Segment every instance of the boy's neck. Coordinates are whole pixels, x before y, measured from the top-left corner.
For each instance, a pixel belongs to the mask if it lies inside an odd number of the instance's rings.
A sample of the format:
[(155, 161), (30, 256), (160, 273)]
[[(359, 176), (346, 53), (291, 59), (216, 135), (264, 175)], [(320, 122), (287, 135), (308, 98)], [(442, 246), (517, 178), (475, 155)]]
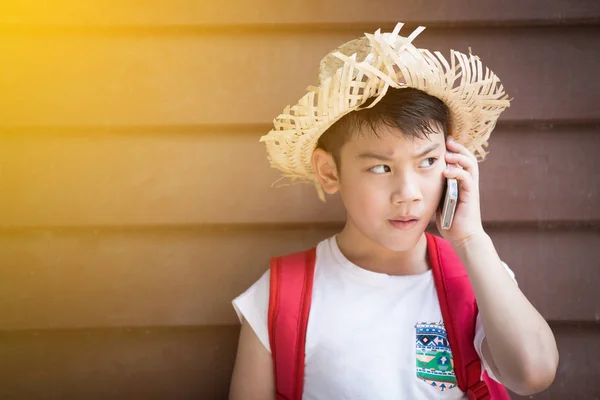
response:
[(337, 236), (337, 243), (340, 250), (347, 259), (354, 264), (366, 270), (378, 273), (383, 273), (389, 275), (415, 275), (424, 273), (430, 269), (429, 262), (427, 256), (427, 240), (425, 234), (423, 233), (414, 247), (406, 251), (400, 252), (391, 251), (372, 241), (366, 238), (361, 234), (347, 225)]

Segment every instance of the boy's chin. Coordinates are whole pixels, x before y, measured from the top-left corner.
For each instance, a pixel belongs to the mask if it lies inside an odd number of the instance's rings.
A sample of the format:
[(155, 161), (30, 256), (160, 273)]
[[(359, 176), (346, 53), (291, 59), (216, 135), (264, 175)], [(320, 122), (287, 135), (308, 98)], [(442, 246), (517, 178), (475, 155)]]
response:
[(405, 232), (384, 238), (381, 240), (380, 244), (384, 247), (390, 251), (395, 252), (404, 252), (409, 251), (414, 248), (422, 237), (424, 231), (423, 229), (415, 228), (414, 230)]

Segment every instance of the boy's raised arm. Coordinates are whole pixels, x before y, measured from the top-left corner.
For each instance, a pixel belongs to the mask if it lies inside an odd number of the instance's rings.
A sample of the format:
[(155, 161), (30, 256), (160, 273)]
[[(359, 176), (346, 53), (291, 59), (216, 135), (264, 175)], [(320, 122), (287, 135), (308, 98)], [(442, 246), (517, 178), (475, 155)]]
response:
[[(496, 251), (491, 239), (484, 230), (482, 225), (479, 201), (479, 172), (477, 160), (473, 154), (462, 145), (450, 140), (447, 144), (446, 162), (458, 165), (462, 168), (449, 168), (443, 174), (448, 178), (455, 178), (459, 180), (459, 202), (457, 206), (452, 228), (446, 231), (441, 230), (443, 236), (451, 242), (467, 271), (476, 297), (486, 337), (483, 343), (482, 350), (484, 357), (501, 383), (518, 394), (529, 395), (545, 390), (554, 380), (559, 356), (554, 336), (546, 321), (526, 298), (505, 269)], [(438, 214), (438, 228), (440, 223)]]
[(229, 400), (273, 400), (275, 397), (275, 393), (273, 371), (273, 365), (271, 355), (262, 344), (253, 330), (247, 322), (243, 321), (238, 344), (237, 354), (230, 387)]
[(481, 235), (475, 236), (455, 248), (467, 270), (475, 293), (486, 336), (482, 348), (483, 354), (496, 375), (506, 387), (521, 395), (530, 395), (544, 390), (553, 382), (558, 362), (558, 353), (553, 333), (544, 319), (527, 299), (504, 268), (491, 240), (483, 231)]

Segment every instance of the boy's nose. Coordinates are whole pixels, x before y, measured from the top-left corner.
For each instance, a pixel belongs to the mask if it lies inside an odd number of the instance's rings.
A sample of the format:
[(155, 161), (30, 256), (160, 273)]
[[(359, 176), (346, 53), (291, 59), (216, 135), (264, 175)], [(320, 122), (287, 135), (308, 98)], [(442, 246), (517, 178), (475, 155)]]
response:
[(392, 204), (409, 203), (420, 201), (422, 198), (420, 189), (415, 180), (408, 177), (403, 178), (399, 179), (391, 195), (391, 200)]

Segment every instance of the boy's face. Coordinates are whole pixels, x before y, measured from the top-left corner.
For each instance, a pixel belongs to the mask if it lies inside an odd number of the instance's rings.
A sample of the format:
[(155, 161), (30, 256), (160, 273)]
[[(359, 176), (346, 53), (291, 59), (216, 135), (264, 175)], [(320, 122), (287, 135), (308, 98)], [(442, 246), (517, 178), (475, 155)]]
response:
[(440, 131), (436, 130), (424, 139), (408, 138), (397, 128), (382, 127), (378, 132), (380, 137), (368, 134), (362, 135), (345, 143), (340, 150), (339, 190), (347, 212), (347, 229), (357, 230), (358, 235), (363, 236), (391, 251), (405, 251), (414, 247), (427, 227), (440, 202), (445, 181), (442, 173), (446, 166), (445, 159), (446, 148), (444, 134)]

